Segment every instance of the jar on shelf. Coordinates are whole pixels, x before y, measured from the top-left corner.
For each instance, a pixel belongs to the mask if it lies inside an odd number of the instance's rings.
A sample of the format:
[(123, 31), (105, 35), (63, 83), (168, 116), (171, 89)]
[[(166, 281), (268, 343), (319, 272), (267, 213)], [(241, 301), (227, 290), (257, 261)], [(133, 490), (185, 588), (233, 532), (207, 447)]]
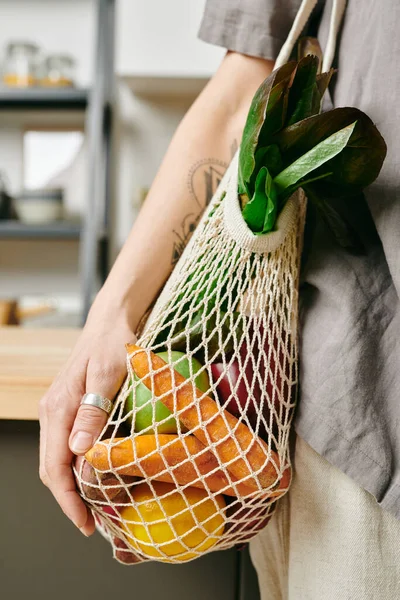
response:
[(36, 81), (35, 76), (39, 51), (39, 47), (31, 42), (23, 41), (13, 41), (8, 44), (5, 54), (3, 70), (3, 81), (7, 86), (16, 87), (25, 87), (35, 85)]
[(74, 58), (66, 54), (55, 54), (53, 55), (49, 55), (44, 62), (42, 70), (42, 75), (39, 83), (44, 86), (57, 87), (66, 87), (74, 85), (75, 73), (75, 67), (76, 63)]

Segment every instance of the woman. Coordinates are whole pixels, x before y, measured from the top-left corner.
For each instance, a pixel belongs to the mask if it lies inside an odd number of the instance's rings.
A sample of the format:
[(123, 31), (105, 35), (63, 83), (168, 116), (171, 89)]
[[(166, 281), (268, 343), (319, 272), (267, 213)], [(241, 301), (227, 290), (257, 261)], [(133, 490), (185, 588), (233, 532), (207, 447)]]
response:
[[(400, 262), (397, 246), (400, 212), (396, 165), (400, 162), (400, 76), (396, 61), (400, 53), (400, 6), (393, 0), (349, 0), (337, 55), (338, 73), (331, 97), (335, 106), (357, 106), (375, 120), (390, 149), (379, 180), (367, 192), (367, 201), (378, 233), (373, 235), (359, 227), (368, 251), (360, 258), (341, 251), (318, 220), (309, 236), (310, 252), (302, 274), (301, 301), (301, 396), (295, 423), (294, 483), (266, 529), (252, 543), (251, 549), (264, 599), (392, 599), (400, 596), (400, 435), (397, 424), (400, 418), (400, 341)], [(205, 40), (226, 47), (228, 51), (218, 71), (186, 115), (175, 134), (140, 215), (102, 290), (94, 302), (86, 326), (66, 366), (41, 403), (41, 476), (67, 515), (86, 536), (94, 531), (94, 520), (77, 494), (71, 469), (72, 457), (89, 449), (104, 425), (107, 414), (97, 406), (79, 403), (86, 392), (113, 399), (125, 376), (125, 342), (134, 337), (137, 325), (179, 256), (213, 190), (210, 181), (218, 182), (239, 141), (254, 91), (270, 73), (300, 4), (300, 0), (208, 0), (199, 36)], [(323, 48), (332, 4), (320, 1), (314, 14)]]

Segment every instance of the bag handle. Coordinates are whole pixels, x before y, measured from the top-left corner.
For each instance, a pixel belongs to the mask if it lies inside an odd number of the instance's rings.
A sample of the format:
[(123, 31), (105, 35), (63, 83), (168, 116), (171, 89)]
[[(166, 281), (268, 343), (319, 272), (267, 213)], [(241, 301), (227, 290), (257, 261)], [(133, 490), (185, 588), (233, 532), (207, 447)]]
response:
[[(288, 61), (295, 45), (301, 33), (309, 19), (312, 12), (316, 5), (318, 0), (303, 0), (297, 14), (287, 39), (282, 47), (275, 64), (275, 69), (280, 67)], [(328, 39), (324, 55), (322, 67), (322, 72), (327, 72), (330, 68), (334, 57), (336, 45), (336, 41), (346, 4), (346, 0), (333, 0), (333, 5), (331, 14)]]

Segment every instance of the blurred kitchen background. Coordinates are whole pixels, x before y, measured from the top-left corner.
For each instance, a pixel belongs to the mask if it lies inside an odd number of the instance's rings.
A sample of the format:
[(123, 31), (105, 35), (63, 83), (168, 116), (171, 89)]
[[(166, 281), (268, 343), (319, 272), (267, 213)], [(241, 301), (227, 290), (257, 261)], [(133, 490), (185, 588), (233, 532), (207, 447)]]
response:
[(0, 0), (0, 61), (1, 69), (0, 112), (0, 323), (18, 323), (25, 327), (68, 327), (82, 324), (93, 296), (106, 275), (129, 230), (150, 185), (177, 124), (219, 64), (224, 51), (197, 40), (197, 33), (205, 0), (114, 0)]

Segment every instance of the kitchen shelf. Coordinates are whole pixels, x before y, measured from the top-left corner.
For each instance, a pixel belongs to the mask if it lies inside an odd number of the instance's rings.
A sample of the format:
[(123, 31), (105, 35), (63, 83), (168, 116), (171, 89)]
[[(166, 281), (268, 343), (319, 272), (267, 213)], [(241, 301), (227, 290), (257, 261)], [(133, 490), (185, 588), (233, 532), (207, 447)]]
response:
[(88, 104), (90, 90), (81, 88), (10, 88), (0, 87), (0, 109), (15, 110), (49, 109), (54, 110), (84, 110)]
[(0, 240), (5, 239), (62, 239), (66, 240), (79, 239), (82, 229), (82, 225), (78, 223), (63, 221), (46, 224), (34, 225), (11, 220), (9, 221), (0, 221)]
[(114, 94), (115, 0), (95, 0), (96, 34), (94, 57), (94, 73), (90, 88), (59, 87), (55, 88), (40, 87), (14, 88), (0, 84), (0, 119), (22, 121), (22, 131), (28, 124), (31, 129), (35, 123), (42, 127), (44, 123), (59, 127), (62, 123), (75, 128), (83, 121), (86, 142), (85, 151), (87, 155), (87, 181), (86, 200), (81, 224), (62, 221), (46, 225), (36, 226), (10, 221), (0, 221), (0, 240), (78, 240), (80, 244), (79, 251), (79, 275), (81, 282), (81, 324), (85, 322), (92, 302), (100, 286), (106, 279), (109, 269), (109, 250), (111, 183), (111, 146)]

